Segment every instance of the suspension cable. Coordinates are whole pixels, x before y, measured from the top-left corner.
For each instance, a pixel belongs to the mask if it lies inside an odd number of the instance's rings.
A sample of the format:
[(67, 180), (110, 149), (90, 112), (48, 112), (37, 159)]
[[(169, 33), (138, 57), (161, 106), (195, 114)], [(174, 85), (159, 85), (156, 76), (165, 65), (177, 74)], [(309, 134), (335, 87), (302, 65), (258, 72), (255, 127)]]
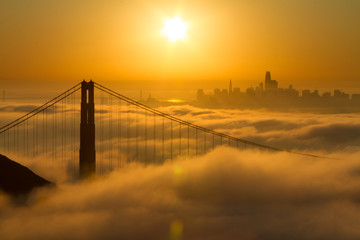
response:
[(160, 116), (187, 126), (198, 130), (218, 136), (222, 139), (223, 138), (228, 139), (228, 141), (232, 140), (238, 142), (239, 142), (257, 147), (266, 149), (279, 152), (286, 152), (305, 156), (319, 158), (326, 158), (326, 157), (309, 154), (282, 149), (261, 144), (234, 137), (229, 135), (205, 128), (183, 120), (178, 118), (162, 112), (156, 109), (150, 107), (131, 99), (112, 90), (97, 83), (94, 83), (94, 87), (124, 101), (128, 103), (136, 106), (153, 113)]
[(0, 134), (1, 134), (18, 125), (27, 120), (44, 111), (67, 97), (71, 95), (77, 91), (81, 88), (80, 83), (78, 83), (73, 87), (62, 93), (56, 97), (42, 105), (36, 108), (30, 112), (19, 118), (7, 124), (0, 128)]

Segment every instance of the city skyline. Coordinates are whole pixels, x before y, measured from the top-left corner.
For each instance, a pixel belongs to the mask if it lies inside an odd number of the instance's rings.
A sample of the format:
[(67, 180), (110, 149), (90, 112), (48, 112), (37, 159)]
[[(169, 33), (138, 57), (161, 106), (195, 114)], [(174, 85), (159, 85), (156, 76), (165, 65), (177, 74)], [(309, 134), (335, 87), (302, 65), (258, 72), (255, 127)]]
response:
[[(297, 96), (303, 96), (307, 94), (313, 94), (325, 97), (330, 95), (331, 96), (338, 95), (342, 93), (346, 94), (346, 98), (350, 98), (354, 96), (357, 98), (358, 93), (347, 93), (341, 91), (343, 90), (339, 89), (335, 89), (333, 90), (333, 94), (330, 92), (320, 88), (321, 89), (313, 89), (313, 93), (312, 91), (311, 93), (312, 89), (305, 89), (301, 90), (302, 95), (301, 93), (300, 95), (300, 91), (298, 91), (294, 89), (292, 84), (290, 84), (288, 88), (286, 89), (291, 90), (295, 90), (294, 94)], [(266, 92), (270, 90), (270, 91), (274, 89), (285, 90), (287, 90), (283, 88), (280, 88), (277, 80), (271, 79), (271, 75), (270, 71), (266, 71), (265, 80), (264, 82), (259, 82), (259, 86), (253, 87), (249, 87), (243, 92), (250, 91), (258, 92), (257, 89)], [(226, 89), (221, 89), (222, 92), (225, 90), (226, 94), (237, 92), (241, 92), (241, 88), (237, 87), (233, 88), (232, 79), (230, 79), (229, 82), (229, 86), (228, 90)], [(221, 90), (217, 88), (212, 91), (217, 92)], [(318, 93), (322, 90), (323, 92), (322, 94)], [(201, 89), (200, 90), (204, 91), (206, 90)], [(207, 89), (206, 91), (207, 91), (211, 91)]]
[(353, 111), (358, 111), (360, 108), (360, 93), (348, 94), (338, 89), (334, 89), (333, 92), (325, 91), (321, 95), (317, 89), (312, 90), (306, 89), (300, 91), (296, 90), (291, 83), (288, 88), (280, 88), (278, 83), (279, 82), (271, 78), (271, 72), (266, 70), (264, 82), (260, 82), (258, 86), (254, 87), (248, 87), (244, 92), (238, 87), (233, 87), (232, 81), (230, 78), (228, 89), (222, 89), (216, 88), (211, 92), (206, 92), (202, 89), (197, 89), (196, 104), (198, 106), (211, 107), (245, 107), (256, 108), (267, 107), (271, 108), (276, 107), (295, 109), (301, 107), (308, 107), (312, 108), (321, 107), (330, 108), (353, 107)]

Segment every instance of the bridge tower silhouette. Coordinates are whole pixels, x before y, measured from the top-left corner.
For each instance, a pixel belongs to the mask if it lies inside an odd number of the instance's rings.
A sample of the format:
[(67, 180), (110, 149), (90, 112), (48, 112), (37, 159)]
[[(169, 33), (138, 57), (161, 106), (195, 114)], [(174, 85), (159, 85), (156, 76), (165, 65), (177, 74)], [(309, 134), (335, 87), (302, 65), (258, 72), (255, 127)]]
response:
[(94, 111), (94, 84), (91, 79), (89, 83), (84, 80), (81, 84), (81, 111), (80, 134), (80, 140), (79, 163), (79, 170), (80, 178), (84, 179), (95, 175), (96, 171), (96, 163), (95, 140), (95, 125), (94, 118), (95, 120)]

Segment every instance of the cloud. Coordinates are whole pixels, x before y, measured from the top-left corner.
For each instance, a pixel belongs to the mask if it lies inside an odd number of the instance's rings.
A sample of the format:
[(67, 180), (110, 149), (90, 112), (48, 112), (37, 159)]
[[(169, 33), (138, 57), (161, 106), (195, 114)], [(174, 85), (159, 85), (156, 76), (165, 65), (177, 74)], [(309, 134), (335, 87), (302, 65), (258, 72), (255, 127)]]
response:
[(346, 145), (351, 144), (351, 145), (355, 142), (359, 143), (360, 141), (360, 124), (347, 124), (349, 125), (341, 124), (330, 124), (332, 125), (327, 125), (309, 129), (309, 131), (302, 135), (300, 138), (307, 139), (321, 138), (322, 140), (326, 142), (330, 142), (336, 144), (342, 144)]
[[(305, 151), (332, 152), (342, 150), (351, 151), (355, 151), (360, 144), (359, 125), (355, 123), (360, 122), (360, 114), (356, 113), (342, 114), (325, 114), (303, 113), (287, 113), (275, 112), (242, 110), (232, 110), (216, 109), (209, 112), (203, 110), (204, 114), (199, 115), (194, 118), (187, 115), (180, 116), (201, 126), (234, 136), (243, 139), (283, 149), (298, 151)], [(181, 106), (182, 112), (188, 112), (197, 111), (196, 108), (189, 106)], [(164, 111), (170, 111), (176, 114), (176, 106), (169, 109), (164, 109)]]
[(256, 129), (257, 131), (261, 132), (265, 132), (275, 130), (291, 130), (293, 129), (302, 127), (304, 124), (289, 123), (290, 122), (275, 120), (277, 119), (267, 119), (269, 120), (265, 120), (254, 122), (253, 125)]
[(11, 105), (6, 105), (8, 106), (4, 106), (0, 107), (0, 112), (15, 112), (26, 113), (31, 111), (38, 107), (39, 106), (33, 105), (21, 105), (17, 106)]
[[(119, 164), (118, 160), (134, 159), (138, 150), (138, 162), (132, 162), (126, 167), (91, 182), (76, 182), (74, 167), (77, 161), (79, 124), (71, 128), (70, 123), (79, 122), (79, 118), (69, 118), (66, 124), (69, 134), (63, 135), (60, 130), (64, 124), (60, 118), (55, 122), (51, 116), (48, 120), (51, 131), (46, 132), (48, 142), (41, 140), (37, 145), (27, 144), (32, 157), (26, 158), (19, 153), (16, 159), (44, 177), (58, 181), (57, 189), (44, 189), (32, 194), (27, 206), (14, 207), (5, 196), (0, 196), (0, 239), (150, 239), (359, 239), (360, 233), (357, 224), (360, 220), (359, 192), (360, 180), (359, 148), (360, 144), (360, 114), (333, 114), (291, 113), (222, 109), (202, 109), (190, 106), (180, 106), (164, 107), (160, 110), (201, 126), (247, 140), (285, 149), (328, 156), (335, 159), (315, 159), (292, 154), (251, 151), (242, 145), (237, 149), (227, 147), (228, 141), (224, 140), (221, 148), (219, 138), (214, 138), (216, 148), (212, 151), (212, 136), (190, 129), (188, 137), (187, 127), (180, 128), (177, 123), (171, 126), (170, 121), (149, 115), (145, 118), (142, 111), (122, 106), (120, 113), (116, 106), (111, 107), (102, 106), (96, 119), (97, 140), (96, 145), (98, 166), (101, 173), (112, 169), (110, 164)], [(43, 149), (57, 150), (57, 157), (51, 154), (37, 155)], [(169, 160), (173, 151), (173, 160), (161, 165), (164, 145), (165, 160)], [(56, 142), (51, 139), (54, 129), (58, 131)], [(145, 161), (159, 163), (155, 165), (141, 166)], [(37, 133), (40, 137), (45, 133), (40, 128)], [(177, 157), (181, 141), (181, 157)], [(29, 139), (35, 137), (29, 130)], [(12, 131), (5, 139), (15, 135)], [(189, 150), (190, 158), (186, 158)]]
[(0, 220), (0, 239), (7, 239), (172, 239), (174, 228), (179, 229), (182, 239), (347, 239), (360, 238), (360, 231), (356, 224), (360, 219), (359, 190), (360, 184), (360, 175), (354, 173), (353, 169), (360, 169), (358, 161), (359, 153), (342, 155), (343, 160), (315, 159), (283, 153), (276, 154), (237, 150), (223, 147), (200, 157), (188, 159), (181, 159), (158, 166), (137, 167), (133, 166), (116, 171), (95, 181), (72, 184), (60, 184), (57, 189), (46, 189), (33, 193), (27, 207), (14, 207), (2, 200)]

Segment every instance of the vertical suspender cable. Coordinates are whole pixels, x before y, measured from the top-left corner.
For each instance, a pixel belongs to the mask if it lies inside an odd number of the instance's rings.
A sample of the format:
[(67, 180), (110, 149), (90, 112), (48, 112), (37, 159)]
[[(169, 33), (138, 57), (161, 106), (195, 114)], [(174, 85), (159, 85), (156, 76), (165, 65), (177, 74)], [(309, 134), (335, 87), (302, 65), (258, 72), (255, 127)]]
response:
[(25, 151), (26, 157), (29, 157), (28, 152), (28, 140), (29, 142), (28, 137), (28, 129), (29, 131), (28, 126), (28, 124), (29, 120), (27, 120), (26, 122), (25, 120), (25, 125), (26, 131), (25, 135), (26, 133), (25, 140), (26, 138), (25, 143), (26, 153)]
[(173, 158), (173, 121), (172, 120), (170, 121), (171, 125), (171, 161)]
[(214, 149), (215, 145), (215, 136), (216, 135), (212, 134), (212, 149)]
[(24, 153), (25, 149), (25, 123), (23, 123), (19, 126), (21, 126), (21, 131), (22, 129), (21, 134), (22, 138), (21, 140), (22, 142), (20, 152), (21, 150), (21, 156), (24, 157), (25, 155), (25, 151)]
[(162, 117), (162, 161), (164, 164), (164, 160), (165, 156), (163, 155), (165, 155), (164, 150), (165, 134), (165, 119), (166, 118)]
[(16, 127), (14, 127), (13, 130), (13, 154), (17, 153), (16, 152)]
[(45, 150), (46, 154), (45, 152), (46, 159), (48, 159), (48, 147), (47, 149), (48, 144), (47, 142), (48, 138), (47, 134), (48, 132), (48, 128), (47, 130), (48, 126), (47, 122), (48, 120), (48, 109), (45, 109), (45, 113), (44, 111), (45, 117)]
[(195, 135), (196, 141), (196, 157), (198, 154), (198, 131), (199, 130), (195, 129), (195, 133), (196, 137)]
[(43, 120), (42, 123), (42, 133), (43, 145), (43, 149), (42, 153), (43, 151), (43, 156), (46, 157), (45, 142), (45, 114), (46, 108), (42, 113), (43, 118), (41, 119)]
[(35, 137), (36, 139), (35, 132), (35, 126), (36, 122), (35, 121), (35, 116), (33, 119), (33, 125), (32, 129), (33, 135), (32, 133), (33, 137), (32, 135), (33, 139), (32, 143), (33, 142), (32, 146), (33, 150), (32, 148), (33, 152), (33, 157), (35, 157)]
[(145, 152), (144, 156), (145, 154), (145, 160), (144, 158), (146, 166), (148, 162), (147, 159), (147, 114), (146, 110), (144, 110), (145, 126), (145, 144), (144, 142), (145, 146)]
[(153, 116), (154, 124), (153, 141), (153, 164), (156, 164), (156, 114), (154, 112)]
[(99, 116), (100, 133), (99, 150), (100, 150), (99, 152), (100, 160), (99, 158), (100, 166), (98, 169), (99, 169), (100, 173), (102, 173), (102, 169), (103, 165), (102, 166), (103, 150), (103, 117), (103, 93), (104, 92), (100, 91), (100, 118)]
[(67, 142), (68, 144), (67, 137), (67, 98), (68, 98), (67, 96), (64, 100), (64, 153), (65, 161), (67, 161)]
[(139, 108), (137, 107), (135, 107), (135, 112), (136, 110), (135, 116), (136, 120), (135, 118), (135, 125), (136, 123), (135, 130), (136, 146), (136, 161), (137, 161), (141, 160), (139, 158)]
[(56, 107), (54, 104), (54, 158), (56, 161), (57, 154), (57, 150), (56, 152), (57, 148), (57, 128), (56, 124), (57, 126), (56, 113)]
[(62, 164), (64, 164), (64, 100), (62, 100), (61, 103), (61, 150), (62, 152), (61, 151), (62, 159)]
[[(71, 137), (72, 137), (71, 141), (72, 145), (72, 160), (74, 169), (73, 169), (75, 173), (76, 159), (75, 155), (76, 150), (75, 143), (75, 116), (76, 112), (75, 107), (75, 92), (72, 96), (72, 104), (71, 108), (72, 118), (72, 125), (71, 123), (72, 129), (72, 133)], [(78, 170), (77, 172), (79, 172)]]
[(9, 137), (10, 133), (10, 130), (6, 132), (7, 134), (6, 133), (7, 139), (6, 141), (7, 145), (7, 154), (9, 154), (10, 149), (10, 145), (9, 140), (10, 142), (10, 135)]
[(202, 132), (204, 133), (204, 155), (206, 152), (206, 132)]
[(118, 143), (117, 146), (118, 144), (118, 167), (121, 168), (121, 143), (122, 139), (121, 134), (121, 103), (119, 98), (118, 100), (118, 110), (117, 108), (118, 112), (118, 135), (117, 139)]
[(108, 148), (109, 154), (109, 165), (108, 169), (110, 172), (113, 167), (112, 164), (112, 148), (111, 150), (112, 142), (112, 109), (112, 97), (111, 95), (107, 95), (109, 96), (108, 101), (109, 107), (108, 105), (109, 112), (108, 117), (108, 121), (109, 127), (108, 125), (109, 131), (109, 135), (108, 133), (109, 138), (108, 142), (109, 144)]
[(127, 103), (127, 124), (126, 122), (127, 128), (127, 162), (130, 162), (130, 152), (128, 151), (130, 151), (129, 147), (130, 149), (130, 118), (129, 114), (130, 108), (130, 103)]
[(190, 127), (188, 124), (187, 129), (187, 139), (188, 137), (187, 141), (188, 145), (187, 143), (188, 153), (188, 158), (190, 155)]
[(181, 124), (179, 121), (179, 156), (181, 156), (181, 137), (182, 139), (181, 132)]

